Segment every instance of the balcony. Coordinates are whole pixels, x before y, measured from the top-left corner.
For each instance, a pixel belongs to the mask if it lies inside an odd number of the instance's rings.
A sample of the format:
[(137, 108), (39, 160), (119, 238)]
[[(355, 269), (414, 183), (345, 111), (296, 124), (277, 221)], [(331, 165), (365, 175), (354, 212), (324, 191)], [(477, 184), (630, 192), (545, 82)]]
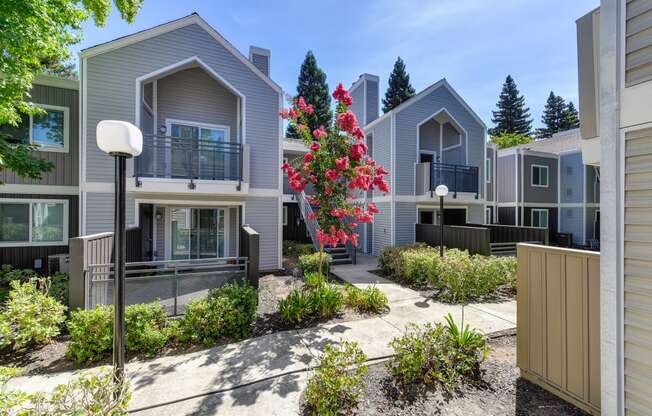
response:
[(419, 163), (416, 167), (415, 190), (417, 195), (428, 195), (433, 196), (435, 188), (440, 184), (444, 184), (448, 187), (450, 195), (454, 198), (458, 198), (458, 193), (468, 194), (472, 194), (476, 200), (479, 196), (479, 168), (476, 166), (460, 165), (439, 163)]
[(249, 173), (249, 147), (240, 143), (226, 142), (185, 137), (158, 136), (147, 135), (143, 136), (143, 152), (134, 160), (134, 181), (128, 185), (130, 192), (160, 192), (173, 193), (193, 191), (197, 193), (229, 193), (240, 194), (248, 191)]

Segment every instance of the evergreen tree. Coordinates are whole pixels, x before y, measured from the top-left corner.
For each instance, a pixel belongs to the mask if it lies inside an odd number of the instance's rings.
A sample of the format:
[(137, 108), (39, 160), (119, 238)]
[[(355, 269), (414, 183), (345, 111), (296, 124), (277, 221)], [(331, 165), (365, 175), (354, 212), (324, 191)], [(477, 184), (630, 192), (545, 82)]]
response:
[(572, 101), (570, 101), (566, 107), (564, 112), (562, 126), (562, 130), (567, 130), (579, 127), (580, 123), (579, 118), (579, 114)]
[(564, 99), (560, 96), (555, 95), (553, 91), (551, 91), (547, 100), (541, 120), (544, 125), (544, 127), (537, 130), (537, 139), (550, 138), (553, 134), (563, 130), (565, 113), (567, 108)]
[(520, 94), (512, 77), (508, 75), (503, 85), (497, 105), (497, 110), (493, 112), (492, 121), (496, 126), (489, 131), (490, 135), (496, 136), (507, 133), (522, 135), (526, 136), (530, 134), (532, 120), (530, 117), (529, 108), (526, 107), (524, 97)]
[[(331, 106), (331, 99), (325, 73), (318, 65), (315, 57), (312, 51), (308, 51), (302, 64), (300, 70), (297, 87), (297, 97), (302, 96), (308, 104), (312, 105), (314, 109), (314, 113), (306, 116), (308, 117), (308, 126), (311, 132), (322, 125), (329, 126), (332, 118)], [(300, 137), (293, 126), (289, 125), (287, 129), (286, 136), (289, 138), (299, 139)]]
[(386, 113), (399, 105), (414, 95), (415, 95), (415, 90), (411, 85), (409, 75), (406, 70), (404, 61), (398, 56), (389, 79), (388, 88), (382, 101), (383, 105), (383, 112)]

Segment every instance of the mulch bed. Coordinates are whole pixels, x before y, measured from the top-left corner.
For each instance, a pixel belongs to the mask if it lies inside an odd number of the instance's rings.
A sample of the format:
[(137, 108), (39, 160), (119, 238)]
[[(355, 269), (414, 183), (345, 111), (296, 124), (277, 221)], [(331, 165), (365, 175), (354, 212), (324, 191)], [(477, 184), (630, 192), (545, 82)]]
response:
[(490, 343), (492, 350), (488, 359), (482, 365), (482, 380), (463, 382), (457, 392), (449, 395), (436, 388), (428, 389), (414, 387), (406, 390), (398, 387), (394, 384), (383, 363), (371, 364), (366, 378), (367, 386), (357, 406), (352, 413), (356, 415), (410, 416), (415, 415), (451, 415), (458, 416), (479, 415), (484, 416), (501, 415), (581, 416), (587, 414), (541, 388), (519, 377), (519, 371), (516, 365), (516, 338), (513, 334), (493, 339)]
[[(292, 289), (303, 287), (303, 278), (293, 275), (289, 270), (284, 273), (271, 274), (260, 277), (259, 290), (258, 318), (254, 325), (250, 338), (266, 335), (286, 330), (310, 327), (322, 323), (335, 323), (369, 318), (376, 315), (358, 313), (354, 310), (346, 309), (334, 318), (327, 320), (316, 320), (305, 322), (300, 327), (290, 326), (280, 319), (277, 309), (277, 302), (288, 295)], [(87, 366), (79, 365), (66, 358), (65, 354), (68, 348), (69, 336), (62, 334), (47, 345), (40, 348), (27, 350), (19, 352), (7, 351), (0, 352), (0, 366), (17, 366), (22, 368), (25, 374), (39, 374), (50, 373), (87, 368)], [(176, 344), (172, 343), (164, 348), (157, 356), (175, 355), (188, 353), (233, 342), (231, 339), (225, 339), (209, 347), (201, 345)], [(89, 365), (93, 366), (111, 364), (111, 359), (109, 355), (105, 360)], [(142, 360), (149, 359), (142, 355), (128, 354), (128, 360), (138, 359)]]

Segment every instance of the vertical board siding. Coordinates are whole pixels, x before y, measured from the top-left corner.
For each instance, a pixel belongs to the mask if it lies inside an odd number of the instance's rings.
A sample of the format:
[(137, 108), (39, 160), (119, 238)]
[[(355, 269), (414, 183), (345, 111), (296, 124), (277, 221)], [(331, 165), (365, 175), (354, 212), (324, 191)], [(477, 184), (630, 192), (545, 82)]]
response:
[(230, 141), (237, 142), (239, 136), (237, 119), (238, 105), (237, 97), (230, 91), (210, 76), (202, 68), (193, 68), (174, 73), (158, 80), (158, 125), (164, 125), (167, 119), (175, 119), (193, 122), (228, 126), (230, 130)]
[(260, 270), (271, 270), (278, 269), (279, 265), (279, 233), (282, 232), (281, 227), (279, 207), (279, 198), (273, 197), (248, 197), (246, 202), (244, 223), (249, 225), (260, 234)]
[[(42, 259), (43, 270), (47, 267), (47, 257), (50, 255), (68, 253), (68, 246), (39, 246), (35, 244), (31, 246), (19, 247), (0, 247), (0, 265), (5, 264), (10, 264), (18, 268), (28, 268), (33, 269), (35, 260)], [(68, 201), (68, 239), (78, 236), (79, 196), (57, 195), (25, 194), (1, 194), (0, 199), (1, 203), (3, 198), (20, 199), (64, 199)]]
[(379, 83), (376, 81), (366, 80), (367, 86), (367, 91), (366, 122), (370, 123), (379, 117)]
[(516, 202), (516, 193), (515, 189), (516, 185), (515, 165), (516, 155), (499, 156), (497, 159), (497, 198), (498, 202)]
[(523, 378), (535, 383), (592, 414), (597, 415), (600, 411), (600, 296), (599, 253), (526, 244), (519, 244), (517, 251), (518, 270), (517, 315), (518, 336), (517, 349), (517, 362)]
[(247, 144), (251, 145), (250, 187), (279, 189), (278, 161), (280, 116), (280, 96), (276, 91), (198, 25), (193, 24), (121, 48), (88, 58), (85, 66), (87, 90), (86, 155), (86, 181), (91, 182), (113, 182), (113, 160), (97, 148), (95, 130), (98, 122), (103, 119), (116, 119), (135, 122), (135, 82), (136, 78), (194, 56), (198, 57), (246, 97), (246, 114), (244, 114)]
[(364, 101), (364, 81), (351, 91), (351, 96), (353, 103), (351, 107), (351, 111), (355, 114), (358, 121), (361, 125), (365, 122), (364, 115), (365, 117)]
[(624, 307), (625, 405), (627, 414), (646, 414), (652, 407), (652, 400), (650, 396), (652, 365), (652, 266), (652, 128), (626, 133), (625, 156), (624, 274)]
[[(398, 112), (395, 116), (396, 165), (392, 173), (395, 177), (395, 188), (394, 192), (398, 195), (414, 195), (414, 166), (416, 162), (417, 146), (417, 125), (440, 110), (446, 109), (468, 133), (468, 165), (480, 167), (480, 184), (484, 179), (484, 149), (485, 145), (484, 128), (452, 93), (446, 87), (442, 85), (421, 98), (417, 101)], [(480, 197), (484, 197), (484, 190), (480, 189)]]
[(69, 135), (69, 145), (67, 153), (59, 152), (45, 152), (37, 151), (33, 152), (35, 157), (52, 162), (54, 166), (50, 172), (43, 173), (41, 181), (19, 177), (11, 170), (0, 170), (0, 182), (10, 184), (32, 184), (66, 186), (79, 186), (79, 99), (77, 90), (67, 89), (41, 85), (35, 85), (30, 93), (32, 102), (39, 104), (46, 104), (67, 107), (69, 111), (68, 129)]
[(652, 0), (634, 0), (627, 2), (626, 9), (625, 48), (625, 81), (627, 87), (652, 79)]

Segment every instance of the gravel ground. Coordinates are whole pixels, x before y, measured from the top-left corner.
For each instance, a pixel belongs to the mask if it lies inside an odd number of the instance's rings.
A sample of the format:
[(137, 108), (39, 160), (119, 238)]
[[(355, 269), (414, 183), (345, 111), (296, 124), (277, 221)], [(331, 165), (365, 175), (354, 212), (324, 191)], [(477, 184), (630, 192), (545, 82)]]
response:
[(353, 414), (370, 416), (375, 415), (391, 416), (436, 415), (470, 416), (477, 415), (485, 416), (502, 415), (573, 416), (587, 415), (587, 414), (535, 385), (519, 378), (519, 371), (516, 365), (516, 336), (510, 335), (494, 339), (490, 343), (492, 350), (488, 359), (482, 366), (483, 373), (482, 380), (473, 383), (469, 382), (462, 384), (458, 392), (451, 395), (445, 395), (439, 389), (401, 391), (394, 385), (383, 363), (370, 365), (366, 377), (367, 387)]
[[(261, 276), (259, 283), (259, 293), (258, 318), (254, 325), (251, 337), (256, 337), (294, 328), (289, 326), (280, 319), (277, 310), (277, 302), (288, 295), (290, 291), (303, 286), (303, 281), (301, 277), (280, 273)], [(82, 368), (66, 358), (65, 354), (68, 347), (69, 337), (64, 334), (55, 339), (50, 343), (40, 348), (20, 352), (0, 351), (0, 366), (18, 366), (22, 368), (25, 374), (37, 374), (50, 373)], [(359, 313), (353, 310), (347, 309), (330, 320), (315, 320), (304, 323), (301, 327), (308, 327), (323, 323), (334, 323), (368, 318), (373, 315)], [(174, 355), (187, 353), (207, 348), (201, 345), (173, 344), (165, 348), (159, 355)], [(111, 364), (110, 356), (106, 359), (93, 365)], [(147, 359), (146, 357), (129, 354), (128, 359)], [(234, 341), (225, 339), (215, 345), (225, 344)]]

